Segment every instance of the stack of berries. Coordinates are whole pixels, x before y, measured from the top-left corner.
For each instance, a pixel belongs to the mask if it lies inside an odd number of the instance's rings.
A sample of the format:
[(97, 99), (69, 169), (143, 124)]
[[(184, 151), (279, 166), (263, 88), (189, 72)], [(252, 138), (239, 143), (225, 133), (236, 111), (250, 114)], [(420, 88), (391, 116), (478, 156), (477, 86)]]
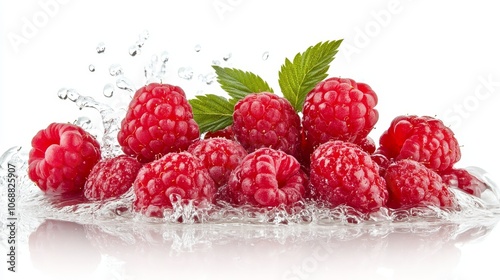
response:
[(133, 97), (117, 135), (124, 154), (114, 158), (101, 158), (100, 146), (96, 139), (79, 127), (71, 124), (52, 124), (38, 133), (33, 139), (29, 162), (29, 177), (47, 194), (82, 194), (89, 200), (114, 199), (132, 188), (135, 194), (134, 209), (149, 216), (161, 217), (178, 198), (213, 203), (223, 202), (237, 206), (248, 205), (267, 208), (308, 200), (319, 201), (331, 207), (345, 205), (364, 213), (372, 213), (382, 208), (403, 209), (424, 206), (434, 206), (449, 210), (457, 206), (451, 187), (479, 197), (487, 186), (465, 170), (453, 167), (461, 158), (460, 147), (452, 131), (437, 118), (411, 115), (397, 116), (382, 134), (377, 145), (369, 135), (380, 117), (377, 108), (378, 96), (368, 84), (345, 78), (327, 77), (326, 73), (342, 41), (329, 41), (310, 47), (291, 61), (287, 59), (279, 72), (279, 82), (282, 94), (276, 94), (262, 78), (250, 72), (214, 66), (220, 85), (229, 95), (229, 99), (216, 95), (204, 95), (188, 100), (183, 90), (177, 86), (153, 83), (140, 88)]

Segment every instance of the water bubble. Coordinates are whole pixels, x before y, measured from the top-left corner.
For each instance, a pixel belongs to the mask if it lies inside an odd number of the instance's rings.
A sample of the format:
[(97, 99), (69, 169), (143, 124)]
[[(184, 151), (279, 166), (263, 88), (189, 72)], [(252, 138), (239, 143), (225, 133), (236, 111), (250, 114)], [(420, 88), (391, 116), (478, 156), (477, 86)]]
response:
[(192, 68), (190, 67), (180, 67), (178, 70), (178, 75), (179, 77), (187, 80), (191, 80), (193, 78), (194, 72)]
[(129, 49), (129, 55), (134, 56), (138, 55), (139, 53), (140, 55), (140, 47), (137, 45), (132, 45)]
[(224, 56), (223, 55), (223, 60), (227, 62), (232, 56), (232, 54), (230, 51), (229, 53)]
[(115, 89), (113, 84), (108, 83), (108, 84), (105, 85), (103, 89), (103, 94), (104, 96), (109, 98), (113, 96), (114, 92)]
[(92, 64), (90, 64), (88, 68), (90, 72), (94, 72), (95, 70), (95, 66)]
[(269, 52), (267, 51), (263, 53), (262, 56), (262, 60), (266, 61), (269, 57)]
[(117, 64), (112, 64), (109, 68), (109, 73), (111, 76), (115, 76), (122, 75), (123, 73), (123, 69), (121, 65)]
[(102, 42), (101, 42), (97, 45), (96, 50), (98, 54), (100, 54), (105, 52), (106, 47), (104, 43)]
[(196, 44), (194, 47), (194, 51), (196, 52), (200, 52), (201, 50), (201, 45), (200, 44)]

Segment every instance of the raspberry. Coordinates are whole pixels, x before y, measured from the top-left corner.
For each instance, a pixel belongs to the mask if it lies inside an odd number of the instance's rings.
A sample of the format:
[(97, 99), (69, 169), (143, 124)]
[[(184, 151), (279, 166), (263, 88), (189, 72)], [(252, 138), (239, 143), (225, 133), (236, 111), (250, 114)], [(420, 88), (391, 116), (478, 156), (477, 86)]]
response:
[(136, 157), (142, 163), (150, 162), (170, 152), (177, 152), (186, 150), (193, 140), (199, 138), (199, 129), (197, 124), (193, 118), (192, 109), (187, 100), (184, 91), (179, 87), (166, 84), (152, 83), (139, 89), (135, 94), (129, 106), (126, 116), (122, 121), (121, 125), (121, 129), (118, 134), (118, 141), (122, 148), (125, 154)]
[(29, 165), (28, 172), (29, 178), (44, 192), (50, 194), (76, 194), (82, 191), (86, 180), (92, 168), (101, 158), (100, 146), (97, 140), (91, 135), (78, 126), (72, 124), (52, 123), (45, 129), (40, 130), (34, 137), (31, 142), (32, 148), (30, 152), (28, 161)]
[(369, 154), (373, 154), (376, 150), (376, 146), (375, 141), (370, 137), (368, 136), (356, 142), (357, 145), (361, 147), (360, 148)]
[(227, 184), (230, 174), (240, 163), (247, 154), (246, 150), (237, 142), (224, 138), (209, 138), (194, 142), (188, 147), (188, 151), (200, 159), (204, 165), (208, 170), (211, 177), (214, 181), (217, 187), (220, 187)]
[(473, 175), (469, 173), (466, 169), (456, 169), (452, 168), (439, 173), (443, 181), (446, 185), (450, 187), (454, 187), (462, 190), (474, 196), (481, 197), (482, 192), (488, 188), (488, 185)]
[(141, 166), (141, 164), (134, 158), (124, 155), (122, 155), (114, 158), (104, 159), (98, 162), (92, 169), (84, 186), (84, 194), (87, 199), (92, 200), (102, 200), (117, 197), (121, 195), (130, 189)]
[(228, 139), (232, 140), (236, 140), (235, 136), (232, 129), (232, 126), (229, 126), (225, 128), (220, 130), (211, 132), (207, 132), (204, 136), (205, 139), (210, 138), (214, 138), (219, 137)]
[(358, 146), (352, 143), (338, 140), (332, 140), (322, 144), (315, 150), (311, 156), (310, 177), (312, 191), (312, 195), (317, 199), (329, 203), (332, 208), (341, 205), (346, 205), (354, 208), (361, 212), (368, 213), (376, 211), (385, 206), (388, 198), (388, 193), (385, 185), (385, 181), (379, 174), (379, 167), (371, 158), (369, 154), (364, 151)]
[(435, 206), (445, 208), (454, 206), (454, 197), (442, 180), (438, 174), (421, 163), (408, 159), (403, 159), (393, 163), (387, 168), (385, 177), (389, 194), (388, 206), (392, 208), (408, 208), (420, 206)]
[(306, 97), (303, 108), (303, 126), (304, 136), (307, 140), (309, 153), (313, 151), (317, 146), (330, 140), (341, 140), (355, 143), (362, 142), (373, 128), (378, 120), (378, 111), (374, 108), (378, 102), (378, 98), (374, 91), (367, 84), (361, 83), (356, 83), (353, 79), (337, 78), (329, 78), (319, 83)]
[(300, 118), (293, 108), (289, 101), (272, 93), (262, 92), (248, 95), (237, 103), (233, 115), (233, 131), (237, 139), (248, 152), (252, 152), (259, 148), (266, 147), (280, 150), (292, 155), (297, 156), (300, 148)]
[[(152, 162), (145, 164), (139, 171), (133, 185), (136, 198), (134, 202), (134, 206), (135, 210), (150, 216), (159, 217), (163, 217), (163, 210), (172, 208), (172, 199), (190, 199), (199, 201), (206, 200), (213, 203), (214, 196), (216, 189), (215, 184), (200, 159), (187, 152), (174, 152), (167, 154), (161, 158)], [(173, 196), (178, 194), (178, 198)]]
[(292, 156), (280, 150), (276, 150), (269, 148), (260, 148), (251, 153), (246, 156), (238, 167), (231, 173), (228, 185), (228, 194), (233, 204), (238, 205), (248, 204), (259, 207), (272, 207), (280, 205), (289, 205), (302, 199), (305, 193), (305, 189), (307, 185), (307, 178), (304, 172), (301, 171), (299, 162)]
[(443, 171), (452, 167), (452, 165), (460, 160), (461, 154), (459, 145), (453, 133), (449, 128), (445, 126), (441, 120), (431, 117), (425, 116), (421, 117), (415, 116), (397, 116), (391, 123), (390, 127), (380, 136), (380, 143), (379, 152), (386, 155), (388, 159), (392, 160), (411, 159), (422, 163), (426, 166), (436, 171)]

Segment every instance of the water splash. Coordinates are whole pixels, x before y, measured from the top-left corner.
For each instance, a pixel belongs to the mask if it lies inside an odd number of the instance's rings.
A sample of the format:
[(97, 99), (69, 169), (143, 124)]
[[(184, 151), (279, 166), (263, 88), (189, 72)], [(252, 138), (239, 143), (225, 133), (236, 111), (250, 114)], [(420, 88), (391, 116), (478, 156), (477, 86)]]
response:
[(96, 50), (98, 54), (100, 54), (104, 53), (106, 49), (106, 47), (104, 43), (102, 42), (101, 42), (97, 45)]
[(114, 94), (115, 88), (113, 84), (110, 83), (106, 84), (103, 88), (103, 95), (108, 98), (111, 98)]
[(178, 76), (183, 79), (187, 80), (191, 80), (192, 79), (194, 74), (194, 70), (190, 67), (189, 66), (187, 67), (180, 67), (178, 70)]
[(268, 51), (265, 51), (262, 55), (262, 60), (266, 61), (266, 59), (267, 61), (270, 55)]
[(194, 51), (198, 53), (200, 52), (202, 48), (200, 44), (196, 44), (194, 47)]
[[(99, 111), (104, 129), (101, 141), (102, 151), (103, 158), (113, 157), (123, 153), (117, 140), (117, 134), (119, 130), (121, 120), (124, 116), (124, 112), (120, 110), (116, 110), (106, 104), (101, 103), (89, 96), (83, 96), (74, 89), (61, 88), (58, 92), (59, 98), (65, 100), (67, 99), (75, 103), (80, 110), (87, 108), (93, 109)], [(125, 86), (121, 87), (125, 89)]]
[(130, 95), (136, 91), (136, 87), (133, 84), (131, 80), (123, 76), (119, 76), (116, 80), (116, 86), (120, 89), (129, 92)]
[(164, 80), (167, 73), (167, 64), (170, 57), (168, 51), (163, 51), (159, 56), (155, 54), (151, 57), (150, 61), (144, 68), (144, 75), (146, 79), (147, 83), (157, 82), (161, 82)]
[(227, 54), (223, 56), (223, 60), (226, 62), (232, 57), (232, 53), (230, 52), (228, 53)]
[(134, 56), (135, 56), (141, 53), (141, 49), (142, 49), (146, 41), (148, 40), (149, 36), (149, 31), (145, 30), (140, 34), (138, 39), (133, 45), (129, 47), (129, 55)]
[(210, 72), (206, 74), (200, 74), (198, 77), (199, 81), (207, 85), (209, 85), (213, 84), (214, 81), (216, 81), (217, 77), (215, 72)]
[(123, 75), (123, 67), (119, 64), (111, 64), (109, 68), (109, 74), (114, 77), (121, 75)]

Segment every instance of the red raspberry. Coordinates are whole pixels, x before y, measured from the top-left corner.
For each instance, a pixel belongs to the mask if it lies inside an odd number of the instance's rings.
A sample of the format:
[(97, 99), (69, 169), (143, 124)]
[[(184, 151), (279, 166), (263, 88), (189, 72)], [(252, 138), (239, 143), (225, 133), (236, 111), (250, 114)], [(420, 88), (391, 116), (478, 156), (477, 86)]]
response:
[(354, 208), (364, 213), (368, 213), (376, 211), (385, 206), (388, 198), (388, 193), (385, 185), (385, 181), (379, 174), (379, 167), (371, 158), (369, 154), (364, 151), (358, 146), (352, 143), (338, 140), (333, 140), (322, 144), (311, 154), (310, 178), (313, 197), (329, 203), (332, 208), (341, 205), (346, 205)]
[(408, 159), (403, 159), (393, 163), (387, 168), (385, 177), (389, 194), (388, 206), (392, 208), (408, 208), (420, 206), (435, 206), (445, 208), (454, 206), (454, 197), (442, 180), (438, 174), (424, 165), (416, 161)]
[(28, 161), (29, 165), (28, 172), (29, 178), (44, 192), (50, 194), (73, 194), (80, 193), (83, 189), (85, 182), (92, 168), (101, 158), (100, 146), (97, 140), (91, 135), (78, 126), (72, 124), (52, 123), (45, 129), (39, 131), (32, 140), (32, 148), (30, 152)]
[(135, 156), (140, 162), (144, 163), (152, 161), (170, 152), (177, 152), (186, 150), (193, 140), (199, 138), (199, 128), (193, 117), (192, 109), (187, 100), (184, 91), (179, 87), (166, 84), (161, 84), (153, 83), (139, 89), (135, 94), (130, 104), (126, 117), (122, 120), (121, 129), (118, 134), (118, 141), (126, 155)]
[(92, 200), (102, 200), (117, 197), (121, 195), (130, 189), (141, 166), (141, 164), (134, 158), (124, 155), (122, 155), (114, 158), (104, 159), (98, 162), (92, 169), (84, 186), (84, 194), (87, 199)]
[(368, 136), (364, 138), (359, 140), (356, 144), (363, 150), (369, 154), (373, 154), (376, 150), (376, 146), (375, 141), (370, 137)]
[(461, 156), (460, 147), (452, 131), (444, 125), (442, 121), (431, 117), (425, 116), (421, 117), (415, 116), (397, 116), (391, 123), (389, 129), (382, 134), (380, 138), (380, 143), (379, 152), (386, 155), (388, 159), (392, 160), (411, 159), (422, 163), (428, 167), (436, 171), (443, 171), (452, 167), (454, 163), (458, 162)]
[(207, 132), (204, 136), (205, 139), (219, 137), (228, 139), (232, 140), (236, 140), (235, 136), (232, 129), (232, 126), (229, 126), (225, 128), (217, 131), (211, 132)]
[(293, 156), (289, 155), (282, 151), (268, 148), (260, 148), (251, 153), (246, 156), (238, 167), (231, 173), (228, 185), (228, 193), (233, 204), (239, 205), (248, 204), (260, 207), (271, 207), (281, 205), (289, 205), (302, 199), (305, 193), (305, 189), (307, 185), (307, 178), (304, 172), (300, 168), (300, 164)]
[(304, 136), (307, 140), (309, 148), (307, 149), (310, 154), (317, 146), (330, 140), (339, 140), (351, 142), (358, 144), (364, 140), (375, 125), (379, 118), (378, 111), (374, 108), (378, 102), (378, 98), (374, 91), (367, 84), (361, 83), (356, 83), (353, 79), (337, 78), (330, 78), (320, 82), (307, 96), (303, 108), (303, 124)]
[(300, 148), (300, 118), (293, 108), (289, 101), (272, 93), (263, 92), (248, 95), (237, 103), (233, 115), (233, 131), (237, 139), (248, 152), (252, 152), (259, 148), (266, 147), (280, 150), (292, 155), (297, 156)]
[(452, 168), (438, 173), (446, 185), (450, 187), (454, 187), (462, 190), (474, 196), (481, 197), (482, 192), (488, 188), (487, 184), (468, 172), (466, 169), (456, 169)]
[(134, 207), (137, 211), (150, 216), (159, 217), (163, 217), (163, 210), (172, 207), (172, 199), (178, 199), (172, 196), (177, 194), (179, 199), (190, 199), (198, 201), (206, 200), (212, 203), (216, 189), (215, 184), (200, 159), (187, 152), (181, 152), (177, 153), (169, 153), (159, 159), (144, 165), (139, 171), (133, 185), (136, 198), (134, 202)]
[(200, 159), (208, 170), (217, 187), (220, 187), (227, 184), (230, 174), (240, 163), (247, 154), (246, 150), (238, 142), (223, 138), (209, 138), (194, 142), (188, 147), (188, 151)]

